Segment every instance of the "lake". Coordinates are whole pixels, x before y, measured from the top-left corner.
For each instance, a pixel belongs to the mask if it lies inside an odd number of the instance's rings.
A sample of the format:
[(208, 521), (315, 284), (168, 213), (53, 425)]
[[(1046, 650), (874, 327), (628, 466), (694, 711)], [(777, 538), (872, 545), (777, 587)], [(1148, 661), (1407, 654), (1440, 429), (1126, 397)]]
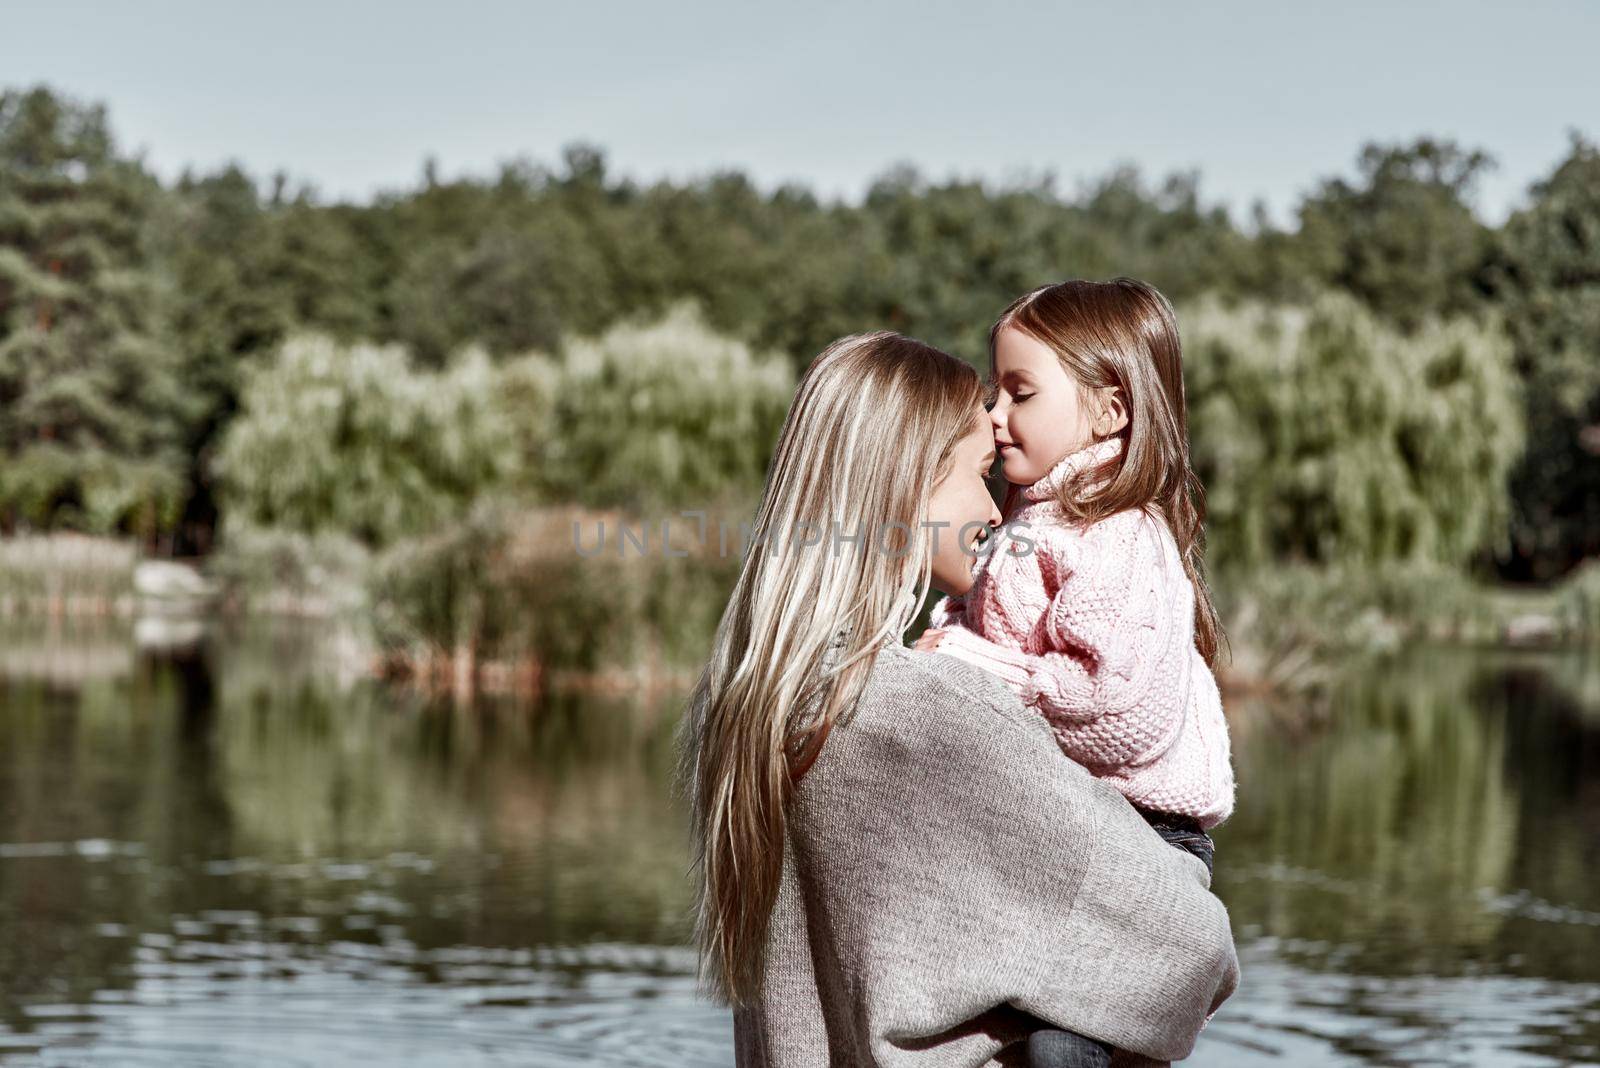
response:
[[(330, 635), (304, 624), (207, 625), (193, 645), (172, 641), (170, 627), (7, 622), (0, 642), (0, 1063), (57, 1065), (732, 1065), (728, 1014), (696, 997), (688, 935), (684, 814), (668, 793), (679, 699), (559, 697), (534, 708), (487, 700), (462, 708), (339, 677)], [(1420, 650), (1353, 674), (1317, 712), (1267, 704), (1239, 708), (1234, 739), (1239, 811), (1218, 833), (1216, 890), (1230, 908), (1243, 967), (1241, 988), (1203, 1035), (1190, 1065), (1546, 1065), (1600, 1062), (1600, 659), (1591, 654)]]

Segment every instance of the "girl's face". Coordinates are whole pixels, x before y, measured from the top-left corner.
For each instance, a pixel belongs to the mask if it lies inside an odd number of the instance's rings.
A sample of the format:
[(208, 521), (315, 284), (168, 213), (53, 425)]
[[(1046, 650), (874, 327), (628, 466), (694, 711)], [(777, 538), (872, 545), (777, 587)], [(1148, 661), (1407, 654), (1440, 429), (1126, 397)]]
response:
[[(996, 448), (1003, 462), (1004, 475), (1011, 484), (1029, 485), (1039, 480), (1064, 457), (1089, 445), (1095, 440), (1095, 419), (1085, 403), (1084, 392), (1048, 346), (1018, 329), (1007, 327), (995, 338), (995, 401), (989, 413)], [(1101, 434), (1112, 432), (1102, 427)]]
[(989, 530), (999, 526), (1002, 518), (984, 480), (996, 457), (993, 436), (982, 409), (974, 412), (970, 430), (956, 445), (947, 472), (934, 488), (927, 518), (933, 551), (932, 585), (953, 596), (963, 594), (970, 589), (977, 560), (976, 548)]

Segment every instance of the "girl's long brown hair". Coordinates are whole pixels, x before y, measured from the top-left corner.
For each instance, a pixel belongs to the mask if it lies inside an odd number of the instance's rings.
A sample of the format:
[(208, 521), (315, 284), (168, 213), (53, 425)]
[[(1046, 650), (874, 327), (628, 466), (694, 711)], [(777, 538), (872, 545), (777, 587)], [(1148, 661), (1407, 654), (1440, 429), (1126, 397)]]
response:
[(1071, 520), (1087, 524), (1128, 509), (1148, 508), (1166, 520), (1195, 593), (1194, 614), (1195, 645), (1208, 665), (1214, 665), (1223, 632), (1203, 573), (1205, 490), (1191, 466), (1179, 329), (1173, 307), (1156, 288), (1136, 279), (1121, 277), (1105, 282), (1071, 280), (1040, 287), (1015, 300), (992, 326), (989, 342), (992, 369), (997, 338), (1007, 328), (1017, 329), (1049, 347), (1085, 393), (1115, 386), (1127, 404), (1128, 424), (1118, 434), (1125, 440), (1123, 454), (1096, 471), (1084, 471), (1061, 487), (1056, 501)]
[[(854, 705), (883, 642), (902, 639), (926, 593), (931, 574), (931, 540), (924, 522), (933, 488), (947, 472), (956, 443), (983, 422), (983, 386), (977, 370), (961, 360), (896, 333), (882, 332), (839, 339), (814, 360), (801, 380), (779, 436), (741, 570), (713, 640), (711, 654), (689, 703), (680, 740), (679, 788), (689, 794), (700, 976), (713, 995), (733, 1005), (748, 1004), (760, 992), (769, 919), (779, 888), (787, 829), (786, 806), (799, 778), (816, 758), (835, 723)], [(834, 541), (832, 530), (846, 536), (867, 535), (868, 543)], [(878, 538), (893, 529), (896, 545), (883, 547)], [(818, 523), (830, 534), (812, 541)]]

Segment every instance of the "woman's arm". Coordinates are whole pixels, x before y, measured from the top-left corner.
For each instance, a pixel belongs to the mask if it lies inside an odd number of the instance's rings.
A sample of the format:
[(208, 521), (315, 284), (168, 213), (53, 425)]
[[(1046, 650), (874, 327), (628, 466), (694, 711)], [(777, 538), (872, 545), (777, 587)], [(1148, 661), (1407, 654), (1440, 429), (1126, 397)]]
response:
[(1042, 719), (1022, 707), (993, 677), (960, 662), (891, 646), (879, 655), (902, 661), (873, 690), (846, 731), (838, 731), (795, 796), (794, 823), (801, 880), (825, 897), (828, 907), (813, 914), (817, 953), (836, 961), (850, 991), (848, 1012), (888, 1044), (877, 1060), (893, 1063), (895, 1050), (925, 1045), (1006, 1003), (1054, 1024), (1160, 1060), (1188, 1055), (1206, 1014), (1231, 995), (1239, 972), (1226, 909), (1211, 892), (1204, 863), (1162, 841), (1116, 790), (1060, 756)]

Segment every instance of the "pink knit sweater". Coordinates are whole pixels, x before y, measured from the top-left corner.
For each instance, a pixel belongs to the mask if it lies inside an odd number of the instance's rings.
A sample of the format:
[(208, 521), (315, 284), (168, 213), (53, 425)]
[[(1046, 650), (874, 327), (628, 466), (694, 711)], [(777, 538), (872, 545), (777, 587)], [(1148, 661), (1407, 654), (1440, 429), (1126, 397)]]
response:
[(1215, 679), (1194, 645), (1194, 593), (1170, 530), (1159, 516), (1136, 509), (1117, 513), (1082, 529), (1067, 523), (1053, 500), (1057, 486), (1083, 467), (1092, 468), (1122, 453), (1122, 439), (1114, 437), (1067, 456), (1023, 493), (1023, 503), (996, 534), (967, 595), (938, 602), (929, 625), (949, 629), (936, 650), (971, 662), (998, 675), (1050, 723), (1064, 753), (1147, 809), (1191, 815), (1208, 830), (1232, 814), (1235, 790), (1227, 728)]

